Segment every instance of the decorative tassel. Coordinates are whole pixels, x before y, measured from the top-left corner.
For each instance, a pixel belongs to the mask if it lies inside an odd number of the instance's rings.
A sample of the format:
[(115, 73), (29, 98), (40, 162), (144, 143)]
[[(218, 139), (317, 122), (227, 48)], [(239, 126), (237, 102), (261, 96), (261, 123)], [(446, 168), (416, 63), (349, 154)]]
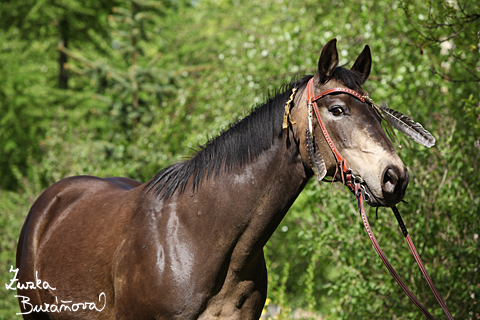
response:
[(312, 104), (310, 103), (307, 105), (308, 109), (308, 126), (306, 132), (306, 139), (307, 149), (309, 154), (310, 164), (317, 180), (317, 181), (321, 181), (325, 176), (327, 172), (325, 163), (317, 145), (314, 138), (313, 131), (313, 117)]
[(295, 92), (298, 90), (295, 88), (292, 89), (292, 93), (290, 96), (289, 100), (286, 102), (285, 109), (284, 119), (282, 127), (284, 129), (288, 128), (288, 122), (290, 122), (293, 126), (295, 123), (295, 122), (290, 120), (290, 105), (294, 98)]

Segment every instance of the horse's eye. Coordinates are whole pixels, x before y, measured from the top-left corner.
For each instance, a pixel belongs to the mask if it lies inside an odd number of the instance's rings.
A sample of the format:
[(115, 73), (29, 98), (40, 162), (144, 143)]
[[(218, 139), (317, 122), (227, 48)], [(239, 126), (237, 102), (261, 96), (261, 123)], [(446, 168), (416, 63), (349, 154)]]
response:
[(335, 116), (339, 116), (344, 115), (345, 112), (344, 112), (343, 108), (338, 106), (336, 106), (332, 107), (329, 111)]

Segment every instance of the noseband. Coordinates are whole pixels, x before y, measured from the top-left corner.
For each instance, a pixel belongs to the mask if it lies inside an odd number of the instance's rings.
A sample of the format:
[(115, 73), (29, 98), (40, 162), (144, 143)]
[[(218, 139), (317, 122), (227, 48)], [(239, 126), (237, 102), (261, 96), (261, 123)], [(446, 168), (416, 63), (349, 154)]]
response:
[[(377, 110), (379, 109), (367, 93), (361, 95), (356, 91), (346, 88), (339, 87), (330, 89), (323, 92), (318, 95), (314, 96), (313, 76), (307, 84), (307, 101), (309, 125), (307, 131), (307, 147), (313, 171), (316, 176), (317, 180), (322, 180), (326, 173), (325, 166), (323, 160), (319, 161), (316, 155), (312, 144), (315, 142), (313, 132), (313, 112), (314, 112), (323, 135), (336, 160), (337, 168), (340, 172), (343, 183), (354, 193), (357, 199), (359, 211), (366, 231), (377, 253), (393, 277), (411, 300), (422, 312), (429, 320), (436, 320), (421, 303), (420, 303), (406, 286), (389, 262), (380, 247), (371, 229), (364, 209), (365, 189), (365, 184), (362, 178), (358, 176), (354, 176), (348, 163), (335, 146), (327, 131), (318, 109), (316, 101), (327, 95), (335, 93), (349, 94), (364, 103), (368, 104)], [(449, 320), (454, 320), (430, 278), (410, 237), (396, 206), (393, 206), (392, 209), (395, 215), (412, 253), (423, 275), (436, 298), (443, 310)]]

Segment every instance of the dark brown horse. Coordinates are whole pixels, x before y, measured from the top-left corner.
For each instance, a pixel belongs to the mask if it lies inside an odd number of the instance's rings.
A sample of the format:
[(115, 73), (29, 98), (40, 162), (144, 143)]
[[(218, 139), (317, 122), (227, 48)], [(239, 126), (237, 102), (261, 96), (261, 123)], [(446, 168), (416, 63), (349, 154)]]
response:
[[(264, 246), (292, 204), (314, 173), (307, 138), (309, 124), (305, 88), (310, 76), (295, 82), (210, 142), (190, 160), (175, 164), (165, 169), (145, 184), (125, 178), (72, 177), (59, 181), (44, 191), (31, 208), (20, 235), (17, 254), (18, 281), (17, 286), (20, 306), (27, 319), (259, 319), (264, 304), (267, 290), (267, 274), (263, 252)], [(337, 148), (348, 161), (354, 175), (363, 177), (369, 197), (367, 202), (373, 206), (393, 206), (403, 198), (409, 180), (407, 171), (381, 126), (381, 119), (371, 106), (350, 95), (336, 92), (317, 101), (321, 116)], [(335, 38), (323, 48), (313, 82), (315, 95), (333, 87), (349, 88), (363, 95), (361, 87), (369, 75), (371, 67), (370, 49), (367, 45), (350, 70), (339, 66)], [(313, 127), (313, 142), (319, 162), (324, 162), (325, 173), (332, 177), (336, 174), (336, 162), (315, 120)]]

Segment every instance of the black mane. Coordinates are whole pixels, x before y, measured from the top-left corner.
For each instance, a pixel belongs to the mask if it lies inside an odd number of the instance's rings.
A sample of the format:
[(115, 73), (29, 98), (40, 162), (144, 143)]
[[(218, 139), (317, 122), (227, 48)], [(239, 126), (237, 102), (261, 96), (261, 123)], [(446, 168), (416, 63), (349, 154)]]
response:
[[(293, 88), (303, 88), (312, 76), (305, 76), (299, 80), (292, 82), (269, 95), (265, 103), (254, 108), (248, 116), (231, 124), (229, 128), (203, 146), (198, 153), (189, 160), (177, 163), (167, 167), (150, 180), (146, 186), (146, 192), (152, 191), (159, 197), (163, 199), (171, 197), (175, 192), (182, 193), (185, 189), (189, 179), (193, 177), (193, 192), (198, 188), (206, 176), (208, 178), (212, 175), (218, 175), (222, 169), (228, 172), (233, 168), (240, 167), (250, 162), (263, 152), (271, 147), (276, 137), (281, 136), (285, 104), (292, 93)], [(335, 71), (333, 77), (344, 82), (347, 87), (354, 89), (359, 86), (361, 77), (350, 70), (338, 66)]]

